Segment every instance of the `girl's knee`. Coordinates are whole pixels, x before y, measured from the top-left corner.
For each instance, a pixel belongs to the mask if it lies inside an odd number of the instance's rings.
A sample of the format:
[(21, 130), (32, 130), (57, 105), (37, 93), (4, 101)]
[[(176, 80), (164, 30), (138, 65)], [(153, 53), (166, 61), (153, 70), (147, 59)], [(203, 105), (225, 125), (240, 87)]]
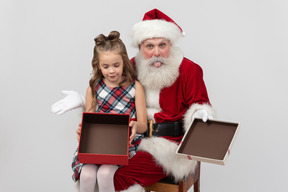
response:
[(112, 165), (102, 165), (99, 169), (97, 175), (98, 180), (100, 179), (101, 181), (101, 179), (105, 180), (107, 179), (111, 179), (113, 178), (115, 173), (118, 168), (118, 166)]
[(84, 165), (81, 171), (80, 178), (80, 180), (84, 181), (83, 180), (87, 181), (92, 180), (96, 180), (97, 174), (97, 166), (95, 165), (90, 165), (86, 164), (88, 165)]

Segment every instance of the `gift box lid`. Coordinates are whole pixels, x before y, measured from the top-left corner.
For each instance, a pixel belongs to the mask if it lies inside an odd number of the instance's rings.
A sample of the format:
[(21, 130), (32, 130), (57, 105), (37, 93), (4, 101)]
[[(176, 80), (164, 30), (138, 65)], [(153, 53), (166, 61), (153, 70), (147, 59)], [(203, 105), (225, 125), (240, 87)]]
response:
[(218, 164), (221, 165), (225, 165), (226, 159), (230, 153), (231, 147), (238, 130), (239, 123), (226, 121), (214, 120), (207, 120), (207, 122), (203, 122), (202, 119), (195, 118), (192, 123), (191, 127), (186, 132), (178, 148), (176, 153), (181, 157), (199, 161)]

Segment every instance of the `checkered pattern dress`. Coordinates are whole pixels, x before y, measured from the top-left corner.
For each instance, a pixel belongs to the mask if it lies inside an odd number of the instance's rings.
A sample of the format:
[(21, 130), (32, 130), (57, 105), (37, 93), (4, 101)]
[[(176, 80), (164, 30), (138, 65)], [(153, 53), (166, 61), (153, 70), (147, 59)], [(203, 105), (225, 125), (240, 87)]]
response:
[[(100, 79), (98, 83), (96, 84), (95, 89), (97, 104), (96, 108), (96, 112), (108, 113), (121, 114), (130, 114), (130, 120), (136, 120), (135, 99), (135, 80), (130, 85), (126, 86), (121, 86), (113, 88), (109, 87), (105, 84), (103, 79)], [(75, 182), (79, 179), (81, 171), (83, 164), (79, 162), (78, 155), (78, 148), (74, 154), (72, 165), (73, 174), (72, 178)], [(137, 134), (129, 147), (129, 155), (131, 159), (136, 153), (137, 148), (141, 140), (145, 136), (142, 134)]]

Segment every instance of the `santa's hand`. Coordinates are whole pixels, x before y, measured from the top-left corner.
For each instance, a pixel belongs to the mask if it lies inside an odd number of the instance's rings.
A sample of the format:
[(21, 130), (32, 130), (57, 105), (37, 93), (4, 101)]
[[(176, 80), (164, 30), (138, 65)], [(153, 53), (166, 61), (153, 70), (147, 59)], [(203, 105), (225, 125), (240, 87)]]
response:
[(62, 93), (65, 97), (61, 100), (55, 103), (51, 106), (51, 112), (56, 114), (59, 115), (60, 115), (70, 110), (72, 110), (80, 107), (84, 108), (85, 106), (85, 100), (83, 96), (79, 93), (75, 91), (71, 90), (72, 91), (62, 91)]
[(208, 111), (202, 109), (197, 111), (193, 114), (193, 120), (195, 118), (199, 118), (203, 120), (203, 122), (205, 122), (209, 119), (213, 119), (213, 118), (209, 113)]

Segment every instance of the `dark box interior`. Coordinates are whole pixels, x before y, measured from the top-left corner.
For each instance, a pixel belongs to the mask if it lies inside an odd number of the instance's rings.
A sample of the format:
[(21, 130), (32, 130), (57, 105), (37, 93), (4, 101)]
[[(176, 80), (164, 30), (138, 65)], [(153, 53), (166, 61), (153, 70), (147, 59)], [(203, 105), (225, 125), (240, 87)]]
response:
[(237, 123), (228, 122), (212, 120), (208, 120), (206, 123), (201, 120), (203, 119), (194, 119), (194, 120), (190, 128), (187, 132), (183, 138), (181, 143), (178, 148), (177, 153), (182, 155), (195, 160), (213, 163), (220, 164), (224, 165), (227, 154), (229, 155), (229, 151), (237, 130), (239, 124)]
[(79, 147), (79, 159), (81, 163), (104, 164), (128, 164), (129, 148), (129, 122), (130, 118), (129, 115), (123, 114), (114, 114), (92, 113), (83, 113), (82, 122), (82, 126)]

